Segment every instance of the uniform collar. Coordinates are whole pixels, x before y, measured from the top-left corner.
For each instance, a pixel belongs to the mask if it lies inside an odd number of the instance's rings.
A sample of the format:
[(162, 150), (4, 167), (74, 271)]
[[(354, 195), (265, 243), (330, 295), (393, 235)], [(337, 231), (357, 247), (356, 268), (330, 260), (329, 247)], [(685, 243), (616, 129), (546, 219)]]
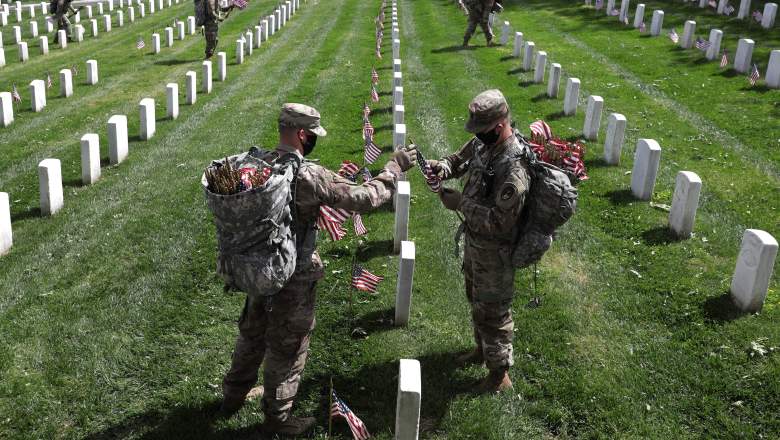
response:
[(276, 151), (280, 152), (282, 154), (294, 154), (300, 158), (301, 158), (302, 160), (303, 156), (298, 150), (291, 146), (283, 144), (280, 143), (276, 148)]

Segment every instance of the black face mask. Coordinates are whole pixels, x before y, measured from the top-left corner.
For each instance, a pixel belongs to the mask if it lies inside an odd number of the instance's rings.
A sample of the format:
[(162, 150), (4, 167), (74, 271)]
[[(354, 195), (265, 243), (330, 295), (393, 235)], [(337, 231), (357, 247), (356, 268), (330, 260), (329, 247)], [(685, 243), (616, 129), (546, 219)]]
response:
[(317, 135), (309, 134), (307, 134), (307, 136), (306, 140), (302, 145), (304, 149), (304, 156), (306, 156), (310, 154), (313, 150), (315, 148), (317, 139)]
[(487, 146), (492, 146), (499, 140), (500, 134), (494, 130), (490, 131), (481, 133), (477, 133), (475, 136)]

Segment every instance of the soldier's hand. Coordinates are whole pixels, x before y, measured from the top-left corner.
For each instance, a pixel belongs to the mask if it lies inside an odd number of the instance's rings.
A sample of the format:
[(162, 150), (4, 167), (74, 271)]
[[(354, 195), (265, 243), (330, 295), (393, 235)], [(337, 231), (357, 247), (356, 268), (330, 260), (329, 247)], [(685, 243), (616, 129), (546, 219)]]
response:
[(416, 164), (417, 158), (417, 153), (416, 146), (410, 145), (409, 147), (405, 147), (393, 153), (391, 160), (395, 161), (398, 164), (402, 171), (406, 171), (412, 168)]
[(439, 160), (429, 160), (427, 161), (430, 166), (432, 170), (437, 176), (443, 180), (449, 179), (452, 173), (450, 165), (447, 160), (437, 161)]
[(440, 200), (445, 207), (450, 210), (457, 210), (460, 204), (462, 199), (462, 195), (460, 191), (455, 190), (448, 188), (442, 187), (439, 193)]

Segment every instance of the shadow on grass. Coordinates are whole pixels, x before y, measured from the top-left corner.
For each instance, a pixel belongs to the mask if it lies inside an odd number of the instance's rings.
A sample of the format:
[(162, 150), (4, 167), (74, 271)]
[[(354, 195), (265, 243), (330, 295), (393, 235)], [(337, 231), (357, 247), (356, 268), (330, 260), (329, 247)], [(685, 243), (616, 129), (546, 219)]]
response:
[[(392, 255), (393, 251), (393, 240), (380, 240), (378, 241), (368, 241), (362, 246), (360, 248), (357, 254), (357, 262), (364, 262), (379, 256), (382, 257)], [(392, 207), (392, 202), (385, 205), (388, 205)]]
[(533, 80), (526, 80), (518, 83), (518, 86), (523, 87), (528, 87), (534, 84), (535, 84)]
[(725, 70), (717, 72), (712, 74), (712, 76), (720, 76), (726, 78), (732, 78), (743, 74), (738, 73), (736, 70), (730, 68)]
[(379, 96), (388, 96), (392, 95), (392, 91), (383, 91), (378, 93)]
[(552, 121), (561, 119), (562, 118), (566, 116), (563, 111), (558, 111), (560, 112), (556, 112), (548, 114), (546, 117), (547, 120), (552, 120)]
[(365, 314), (355, 321), (355, 325), (364, 329), (369, 335), (394, 329), (394, 307), (381, 310), (375, 310)]
[(616, 190), (610, 191), (605, 194), (610, 200), (613, 205), (625, 205), (632, 202), (636, 200), (630, 190), (626, 189), (622, 189), (620, 190)]
[(19, 214), (11, 216), (12, 225), (13, 224), (19, 221), (22, 221), (27, 219), (38, 218), (42, 217), (41, 211), (39, 207), (35, 207), (24, 211)]
[(607, 168), (612, 166), (605, 161), (602, 157), (597, 157), (593, 158), (585, 158), (585, 164), (588, 169)]
[(168, 66), (174, 66), (184, 64), (192, 63), (202, 60), (199, 58), (197, 59), (175, 59), (155, 61), (154, 63), (155, 65)]
[(507, 75), (513, 75), (518, 74), (523, 72), (523, 71), (522, 67), (518, 67), (514, 69), (512, 69), (507, 71)]
[(537, 103), (546, 100), (550, 100), (555, 99), (550, 97), (549, 97), (546, 92), (543, 92), (531, 98), (531, 102)]
[(761, 85), (751, 86), (749, 85), (744, 87), (740, 89), (742, 91), (758, 93), (762, 94), (770, 91), (773, 90), (766, 85), (764, 84)]
[(503, 56), (500, 58), (500, 62), (504, 62), (513, 59), (514, 57), (510, 55), (505, 55), (507, 56)]
[(464, 47), (461, 45), (455, 45), (431, 50), (431, 53), (438, 54), (443, 53), (447, 53), (463, 51), (468, 50), (476, 50), (477, 46), (471, 45)]
[(683, 239), (679, 237), (667, 226), (659, 226), (643, 232), (642, 236), (645, 242), (652, 246), (665, 245), (681, 241)]
[[(380, 114), (387, 114), (392, 113), (393, 109), (392, 105), (387, 107), (384, 107), (371, 110), (371, 114), (377, 115)], [(362, 127), (361, 130), (362, 132)]]
[(732, 300), (729, 291), (719, 296), (710, 298), (705, 301), (702, 306), (705, 318), (709, 321), (714, 322), (723, 323), (732, 321), (748, 314), (737, 307)]
[(258, 438), (258, 426), (252, 426), (236, 429), (215, 430), (214, 425), (221, 419), (218, 412), (221, 401), (217, 400), (205, 402), (198, 406), (173, 407), (169, 410), (150, 410), (146, 412), (126, 419), (116, 425), (84, 437), (88, 440), (102, 440), (134, 437), (144, 439), (163, 439), (186, 438), (215, 439), (245, 439)]

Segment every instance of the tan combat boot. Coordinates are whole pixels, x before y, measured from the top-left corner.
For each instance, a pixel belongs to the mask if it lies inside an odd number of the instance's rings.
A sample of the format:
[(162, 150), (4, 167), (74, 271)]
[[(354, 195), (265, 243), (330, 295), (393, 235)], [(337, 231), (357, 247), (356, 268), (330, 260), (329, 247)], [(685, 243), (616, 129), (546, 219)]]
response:
[(301, 418), (290, 416), (284, 421), (278, 421), (274, 419), (267, 419), (263, 425), (263, 429), (266, 434), (275, 434), (294, 437), (304, 434), (312, 430), (316, 421), (314, 417), (305, 417)]
[(258, 386), (251, 389), (246, 396), (230, 395), (226, 395), (223, 397), (223, 401), (220, 408), (220, 412), (225, 415), (231, 415), (237, 412), (244, 404), (246, 400), (251, 400), (262, 397), (264, 393), (264, 389), (263, 386)]
[(497, 393), (512, 389), (512, 383), (509, 377), (507, 369), (499, 369), (495, 370), (490, 370), (488, 376), (484, 379), (475, 387), (474, 391), (476, 394)]
[(481, 347), (477, 346), (469, 351), (464, 353), (457, 357), (456, 361), (457, 365), (462, 366), (473, 364), (484, 364), (484, 357), (483, 352)]

